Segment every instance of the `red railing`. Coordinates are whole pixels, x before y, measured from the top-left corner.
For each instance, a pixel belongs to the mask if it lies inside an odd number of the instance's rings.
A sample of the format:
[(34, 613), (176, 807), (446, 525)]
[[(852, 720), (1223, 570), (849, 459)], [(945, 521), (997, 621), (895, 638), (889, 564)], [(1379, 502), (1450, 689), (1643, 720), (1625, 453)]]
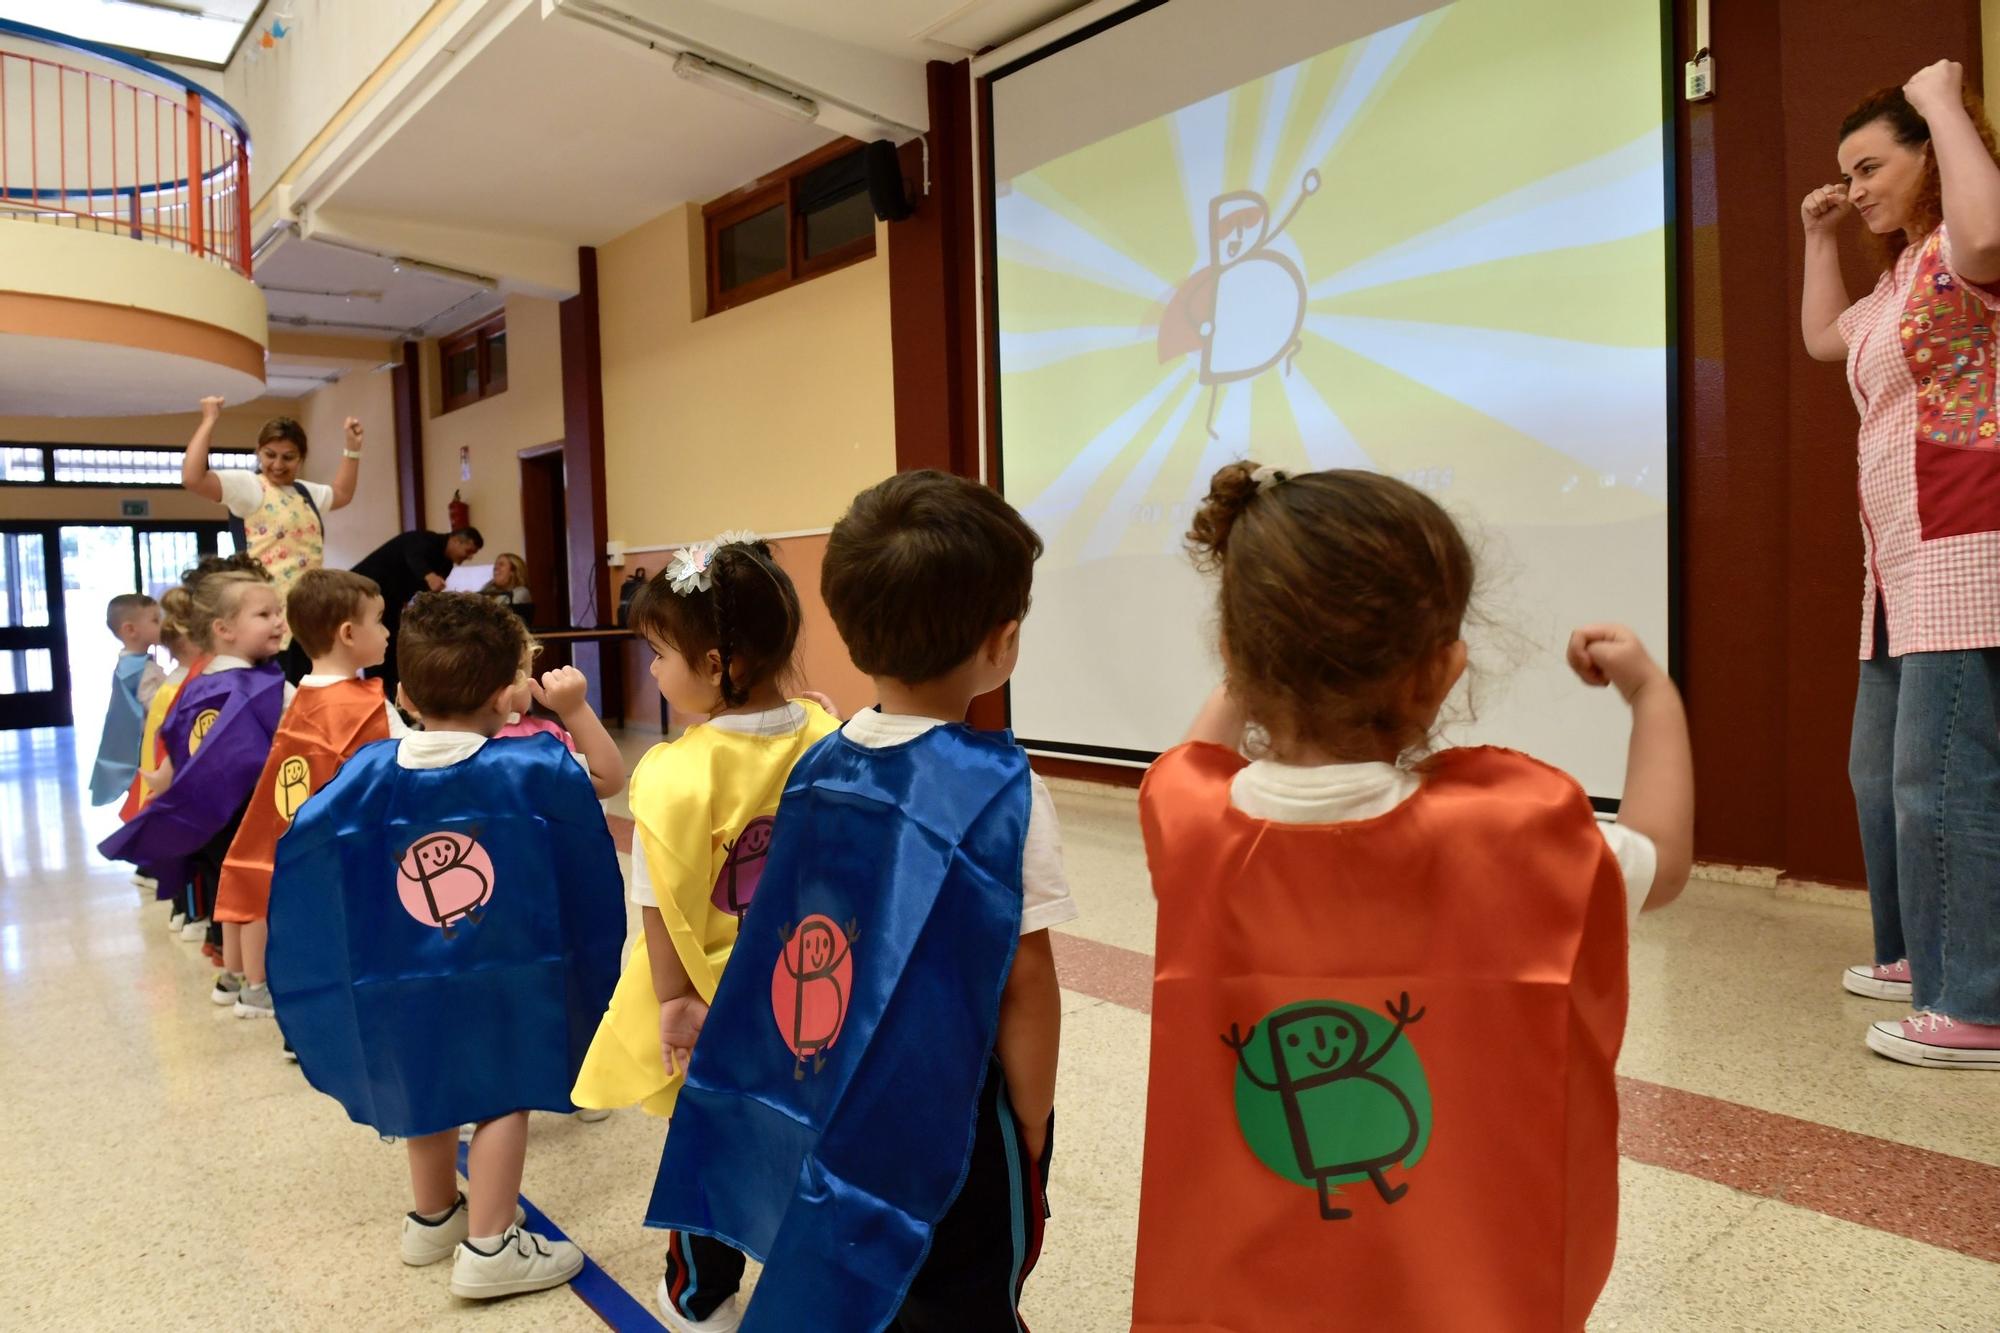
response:
[[(136, 240), (173, 247), (225, 265), (248, 277), (251, 269), (248, 137), (229, 108), (206, 105), (202, 92), (167, 78), (160, 89), (141, 87), (96, 70), (0, 48), (0, 220), (26, 220), (127, 235)], [(142, 76), (157, 67), (133, 60)]]

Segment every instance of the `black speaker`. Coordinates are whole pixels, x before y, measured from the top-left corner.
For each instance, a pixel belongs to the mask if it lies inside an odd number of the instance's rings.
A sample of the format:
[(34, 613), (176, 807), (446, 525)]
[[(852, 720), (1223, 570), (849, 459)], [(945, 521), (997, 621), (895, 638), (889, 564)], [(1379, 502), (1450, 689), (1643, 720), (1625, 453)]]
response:
[(868, 191), (875, 216), (882, 221), (897, 222), (910, 218), (916, 209), (906, 190), (896, 145), (887, 140), (876, 140), (867, 144), (864, 150), (864, 161)]

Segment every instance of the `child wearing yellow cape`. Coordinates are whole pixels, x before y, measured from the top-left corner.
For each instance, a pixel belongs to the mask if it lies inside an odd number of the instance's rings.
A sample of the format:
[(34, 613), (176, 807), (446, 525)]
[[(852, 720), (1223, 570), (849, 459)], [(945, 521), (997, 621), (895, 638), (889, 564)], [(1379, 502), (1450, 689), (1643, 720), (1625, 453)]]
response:
[[(787, 701), (781, 683), (791, 666), (801, 618), (796, 590), (765, 544), (746, 534), (726, 534), (676, 554), (666, 571), (646, 584), (631, 609), (629, 624), (658, 654), (651, 670), (664, 697), (676, 711), (709, 719), (649, 751), (631, 775), (629, 797), (634, 823), (630, 896), (642, 909), (645, 936), (636, 942), (571, 1096), (579, 1108), (607, 1109), (638, 1104), (651, 1115), (670, 1116), (681, 1086), (686, 1054), (724, 970), (760, 877), (780, 796), (794, 765), (839, 723), (820, 703)], [(666, 1268), (657, 1297), (670, 1326), (706, 1321), (734, 1303), (744, 1264), (742, 1253), (708, 1237), (670, 1232)], [(663, 1048), (672, 1039), (678, 1055), (671, 1070)]]

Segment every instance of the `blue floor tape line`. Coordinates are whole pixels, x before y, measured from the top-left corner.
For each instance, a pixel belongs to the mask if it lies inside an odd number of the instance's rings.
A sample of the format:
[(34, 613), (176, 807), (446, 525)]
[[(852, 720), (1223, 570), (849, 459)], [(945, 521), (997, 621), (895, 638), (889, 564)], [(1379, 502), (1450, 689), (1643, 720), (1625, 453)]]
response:
[[(613, 1279), (586, 1252), (584, 1267), (568, 1286), (573, 1294), (616, 1333), (668, 1333), (649, 1307)], [(519, 1202), (526, 1215), (528, 1227), (552, 1240), (571, 1239), (530, 1200), (522, 1195)], [(458, 1165), (461, 1176), (467, 1173), (468, 1146), (461, 1143), (458, 1152)]]

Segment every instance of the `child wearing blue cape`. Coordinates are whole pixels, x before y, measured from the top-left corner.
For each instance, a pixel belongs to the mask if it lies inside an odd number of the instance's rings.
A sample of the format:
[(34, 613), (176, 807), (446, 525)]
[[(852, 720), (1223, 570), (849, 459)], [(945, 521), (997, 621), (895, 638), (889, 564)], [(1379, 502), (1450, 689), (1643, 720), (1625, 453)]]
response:
[[(1011, 736), (964, 726), (971, 701), (1003, 684), (1014, 669), (1040, 538), (996, 492), (964, 478), (912, 471), (863, 492), (832, 531), (822, 567), (822, 595), (856, 665), (873, 678), (880, 702), (812, 749), (792, 770), (779, 806), (767, 861), (711, 1007), (693, 999), (661, 1018), (666, 1061), (687, 1071), (647, 1217), (648, 1224), (717, 1238), (765, 1261), (740, 1327), (770, 1333), (985, 1333), (1019, 1329), (1019, 1293), (1042, 1245), (1061, 1005), (1047, 929), (1077, 915), (1064, 875), (1053, 803)], [(671, 1322), (679, 1333), (723, 1333), (733, 1319)]]
[[(269, 905), (268, 972), (276, 1018), (310, 1084), (338, 1100), (353, 1120), (405, 1142), (414, 1202), (402, 1225), (401, 1259), (412, 1267), (452, 1260), (450, 1290), (464, 1299), (486, 1299), (559, 1286), (582, 1270), (578, 1248), (524, 1229), (517, 1206), (531, 1109), (569, 1113), (571, 1086), (617, 978), (626, 922), (618, 858), (585, 761), (547, 734), (488, 744), (506, 723), (528, 643), (524, 624), (505, 605), (473, 593), (418, 594), (402, 618), (396, 645), (402, 689), (424, 718), (425, 730), (363, 746), (304, 804), (276, 846)], [(474, 1123), (464, 1196), (455, 1182), (459, 1127)]]
[(115, 668), (111, 694), (90, 786), (91, 805), (107, 805), (125, 795), (138, 771), (146, 711), (166, 674), (150, 653), (160, 640), (162, 619), (159, 603), (146, 594), (115, 595), (106, 606), (107, 629), (119, 640), (122, 650)]

